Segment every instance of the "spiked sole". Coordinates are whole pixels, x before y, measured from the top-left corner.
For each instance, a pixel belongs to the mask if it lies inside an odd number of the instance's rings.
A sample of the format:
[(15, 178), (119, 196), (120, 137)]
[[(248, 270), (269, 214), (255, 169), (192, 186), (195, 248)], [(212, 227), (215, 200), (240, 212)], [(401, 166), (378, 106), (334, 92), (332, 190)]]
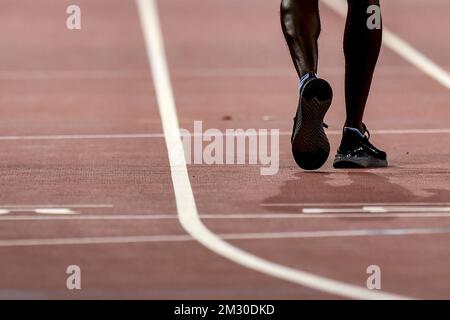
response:
[(292, 141), (292, 153), (297, 164), (302, 168), (306, 170), (314, 170), (320, 168), (326, 161), (330, 152), (330, 145), (328, 139), (324, 130), (323, 119), (331, 104), (333, 94), (331, 86), (324, 79), (311, 79), (305, 86), (302, 92), (297, 112)]

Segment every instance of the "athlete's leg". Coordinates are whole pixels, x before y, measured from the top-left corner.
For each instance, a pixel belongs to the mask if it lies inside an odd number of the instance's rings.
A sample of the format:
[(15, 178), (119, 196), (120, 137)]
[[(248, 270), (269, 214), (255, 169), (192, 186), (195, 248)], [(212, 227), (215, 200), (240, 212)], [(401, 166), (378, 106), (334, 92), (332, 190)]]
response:
[(347, 117), (345, 126), (356, 128), (363, 132), (362, 121), (376, 63), (379, 55), (382, 39), (382, 29), (370, 29), (367, 24), (369, 16), (367, 11), (369, 6), (374, 5), (379, 5), (379, 0), (348, 0), (348, 14), (346, 24), (344, 39), (344, 49), (346, 65), (346, 78), (345, 82), (346, 108)]
[(334, 161), (334, 168), (373, 167), (385, 167), (388, 165), (386, 153), (378, 149), (369, 142), (369, 136), (367, 130), (362, 121), (376, 63), (378, 59), (382, 38), (382, 32), (381, 28), (369, 28), (367, 21), (369, 17), (368, 12), (369, 6), (375, 5), (379, 6), (379, 0), (348, 0), (349, 6), (344, 41), (344, 46), (346, 65), (346, 79), (345, 83), (346, 99), (346, 107), (347, 117), (340, 146)]
[(290, 50), (291, 55), (300, 80), (300, 96), (296, 114), (294, 118), (293, 132), (291, 139), (293, 156), (297, 164), (302, 168), (311, 170), (321, 167), (328, 158), (330, 145), (323, 127), (323, 120), (332, 100), (332, 90), (329, 84), (324, 80), (316, 77), (318, 61), (318, 47), (317, 42), (320, 32), (320, 24), (318, 0), (281, 0), (281, 22), (284, 35)]
[(282, 0), (280, 13), (282, 29), (292, 57), (295, 67), (300, 78), (307, 73), (316, 73), (318, 61), (318, 47), (317, 42), (320, 32), (320, 20), (319, 15), (318, 0)]

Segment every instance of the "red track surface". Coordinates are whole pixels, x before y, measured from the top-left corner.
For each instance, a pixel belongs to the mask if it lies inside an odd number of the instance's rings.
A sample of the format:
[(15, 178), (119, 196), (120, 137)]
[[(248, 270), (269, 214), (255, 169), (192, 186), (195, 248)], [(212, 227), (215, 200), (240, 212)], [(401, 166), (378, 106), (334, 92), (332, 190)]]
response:
[[(186, 235), (176, 219), (176, 209), (164, 136), (140, 137), (84, 137), (79, 135), (160, 134), (162, 129), (145, 50), (145, 45), (134, 1), (114, 0), (78, 1), (83, 13), (83, 30), (69, 32), (65, 27), (65, 10), (71, 1), (23, 1), (3, 0), (0, 21), (0, 175), (0, 208), (84, 205), (105, 205), (98, 207), (76, 207), (77, 217), (107, 216), (111, 219), (76, 220), (36, 214), (25, 210), (0, 216), (0, 298), (284, 298), (303, 299), (339, 297), (271, 277), (243, 267), (215, 254), (193, 240), (135, 243), (16, 246), (11, 240), (101, 237)], [(298, 170), (290, 155), (289, 136), (283, 135), (280, 140), (280, 172), (274, 176), (260, 176), (258, 166), (222, 166), (188, 165), (191, 182), (200, 214), (281, 214), (267, 219), (204, 219), (205, 224), (215, 233), (261, 233), (303, 231), (426, 228), (450, 228), (450, 216), (401, 217), (384, 215), (379, 217), (281, 218), (283, 213), (301, 213), (305, 203), (320, 203), (314, 207), (342, 207), (341, 203), (424, 203), (441, 208), (450, 201), (450, 133), (374, 133), (373, 141), (388, 150), (391, 165), (389, 169), (342, 171), (332, 169), (330, 160), (320, 171), (309, 173)], [(296, 81), (278, 25), (278, 4), (274, 1), (248, 0), (172, 0), (158, 2), (181, 128), (192, 129), (194, 120), (202, 120), (206, 128), (277, 128), (289, 132), (296, 103)], [(265, 259), (287, 266), (362, 287), (367, 283), (366, 267), (376, 264), (382, 268), (382, 290), (417, 298), (450, 298), (450, 232), (436, 234), (385, 236), (330, 237), (230, 240), (232, 244)], [(378, 69), (365, 120), (373, 130), (450, 129), (449, 91), (385, 47)], [(385, 25), (448, 71), (450, 47), (446, 41), (449, 24), (446, 13), (449, 6), (446, 0), (398, 0), (384, 3)], [(340, 129), (344, 115), (343, 94), (342, 17), (323, 6), (320, 73), (332, 83), (337, 97), (326, 119), (331, 131)], [(66, 290), (66, 267), (73, 264), (82, 267), (82, 291)], [(126, 219), (125, 215), (163, 215), (166, 219)], [(339, 136), (331, 134), (332, 149), (338, 148)], [(35, 217), (48, 217), (36, 222)]]

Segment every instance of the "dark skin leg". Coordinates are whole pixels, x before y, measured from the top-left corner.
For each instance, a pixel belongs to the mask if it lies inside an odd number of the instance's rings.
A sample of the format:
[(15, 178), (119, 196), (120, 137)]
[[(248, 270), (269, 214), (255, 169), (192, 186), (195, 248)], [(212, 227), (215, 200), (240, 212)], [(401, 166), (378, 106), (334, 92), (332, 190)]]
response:
[(371, 5), (379, 5), (379, 0), (348, 0), (349, 5), (344, 38), (344, 49), (346, 65), (345, 95), (346, 97), (346, 111), (347, 117), (345, 126), (356, 128), (362, 131), (362, 124), (364, 112), (372, 81), (373, 75), (380, 51), (382, 40), (382, 29), (369, 29), (367, 26), (367, 20), (369, 16), (366, 9)]
[[(346, 64), (346, 78), (345, 82), (347, 119), (345, 125), (362, 130), (362, 121), (376, 63), (380, 52), (382, 33), (381, 29), (370, 30), (367, 26), (367, 20), (369, 16), (366, 9), (371, 5), (379, 5), (379, 0), (348, 0), (349, 7), (344, 38), (344, 49)], [(297, 72), (300, 77), (309, 72), (317, 72), (318, 56), (317, 40), (321, 31), (318, 4), (318, 0), (281, 0), (281, 26)]]
[(300, 78), (306, 73), (317, 72), (318, 58), (318, 46), (317, 41), (321, 30), (318, 4), (318, 0), (281, 0), (281, 23), (283, 32), (288, 45), (295, 68)]

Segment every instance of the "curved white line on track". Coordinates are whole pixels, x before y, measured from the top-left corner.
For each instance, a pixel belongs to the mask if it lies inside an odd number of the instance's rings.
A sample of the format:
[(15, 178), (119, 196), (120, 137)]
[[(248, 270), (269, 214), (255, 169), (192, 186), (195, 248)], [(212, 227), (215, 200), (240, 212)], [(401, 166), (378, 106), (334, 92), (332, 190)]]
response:
[(141, 21), (149, 61), (153, 77), (157, 98), (169, 159), (177, 209), (180, 223), (187, 232), (200, 243), (214, 252), (245, 267), (304, 286), (324, 292), (348, 298), (359, 299), (406, 299), (402, 296), (378, 291), (372, 291), (365, 288), (334, 280), (298, 270), (265, 260), (225, 242), (207, 228), (200, 220), (188, 174), (183, 148), (179, 132), (179, 124), (175, 104), (172, 86), (170, 79), (158, 14), (155, 0), (136, 0)]
[[(407, 42), (386, 28), (383, 29), (383, 43), (389, 48), (404, 59), (448, 89), (450, 89), (450, 74), (444, 69), (416, 49)], [(345, 17), (347, 14), (347, 3), (342, 0), (323, 0), (323, 3), (339, 14)]]

